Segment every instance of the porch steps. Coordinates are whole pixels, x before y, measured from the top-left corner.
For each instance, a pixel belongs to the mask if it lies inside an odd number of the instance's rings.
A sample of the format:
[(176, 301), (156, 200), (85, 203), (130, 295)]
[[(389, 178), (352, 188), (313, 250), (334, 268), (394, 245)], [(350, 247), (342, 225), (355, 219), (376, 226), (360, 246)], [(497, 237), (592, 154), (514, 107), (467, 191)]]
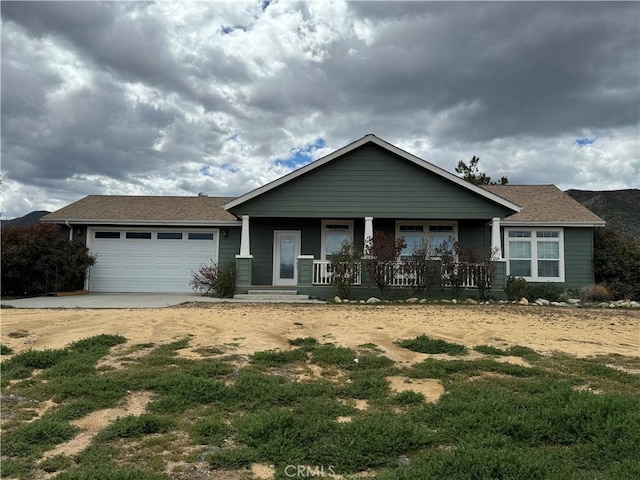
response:
[(246, 302), (267, 303), (288, 303), (305, 302), (309, 301), (309, 296), (307, 295), (298, 294), (296, 290), (250, 290), (245, 294), (235, 294), (233, 298), (237, 300), (241, 300)]

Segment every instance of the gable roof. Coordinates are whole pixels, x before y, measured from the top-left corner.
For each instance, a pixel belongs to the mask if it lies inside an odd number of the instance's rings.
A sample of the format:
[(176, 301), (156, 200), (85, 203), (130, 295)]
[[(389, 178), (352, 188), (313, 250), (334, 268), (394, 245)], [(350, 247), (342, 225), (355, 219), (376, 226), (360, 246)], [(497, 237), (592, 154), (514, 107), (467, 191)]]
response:
[(605, 221), (565, 193), (554, 185), (486, 185), (481, 188), (517, 203), (522, 206), (522, 210), (504, 218), (501, 222), (502, 225), (520, 225), (524, 224), (576, 226), (605, 226)]
[(389, 143), (372, 134), (368, 134), (352, 143), (334, 152), (267, 184), (230, 201), (223, 206), (227, 211), (297, 178), (367, 144), (374, 144), (422, 168), (470, 191), (516, 212), (520, 212), (520, 206), (514, 202), (479, 187), (464, 180)]
[(137, 224), (204, 225), (214, 225), (235, 224), (239, 223), (235, 217), (224, 209), (223, 205), (233, 199), (233, 197), (211, 197), (203, 195), (194, 197), (163, 196), (90, 195), (80, 200), (47, 215), (43, 217), (40, 221), (59, 223), (69, 222), (76, 224)]

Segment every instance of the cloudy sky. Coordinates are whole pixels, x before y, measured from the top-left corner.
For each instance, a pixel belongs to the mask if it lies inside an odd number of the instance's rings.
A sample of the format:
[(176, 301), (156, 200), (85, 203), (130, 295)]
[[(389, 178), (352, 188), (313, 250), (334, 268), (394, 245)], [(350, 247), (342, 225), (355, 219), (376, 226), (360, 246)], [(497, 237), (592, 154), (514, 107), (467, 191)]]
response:
[(224, 196), (240, 195), (372, 132), (380, 137), (451, 172), (459, 160), (480, 156), (480, 168), (495, 178), (507, 176), (511, 184), (554, 183), (561, 187), (598, 190), (640, 187), (640, 2), (583, 2), (341, 2), (236, 1), (230, 2), (2, 2), (1, 93), (2, 217), (13, 218), (37, 209), (53, 210), (89, 194), (195, 195), (199, 192)]

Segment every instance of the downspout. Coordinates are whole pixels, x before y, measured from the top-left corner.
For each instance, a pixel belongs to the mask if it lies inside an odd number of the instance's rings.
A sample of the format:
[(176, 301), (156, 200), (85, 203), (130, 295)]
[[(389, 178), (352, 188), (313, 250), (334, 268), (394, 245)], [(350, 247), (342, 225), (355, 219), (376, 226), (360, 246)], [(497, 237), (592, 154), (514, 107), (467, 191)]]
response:
[(69, 229), (69, 241), (72, 241), (73, 239), (73, 229), (69, 223), (68, 220), (65, 220), (65, 224)]

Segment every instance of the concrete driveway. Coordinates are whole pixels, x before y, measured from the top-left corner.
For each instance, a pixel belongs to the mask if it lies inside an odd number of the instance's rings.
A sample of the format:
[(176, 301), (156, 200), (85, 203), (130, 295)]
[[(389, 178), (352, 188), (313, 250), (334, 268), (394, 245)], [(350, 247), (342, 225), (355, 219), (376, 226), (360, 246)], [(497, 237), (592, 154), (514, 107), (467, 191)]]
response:
[(81, 295), (59, 296), (48, 296), (11, 300), (3, 300), (1, 304), (21, 308), (49, 309), (54, 308), (93, 308), (97, 309), (110, 308), (159, 308), (172, 306), (187, 302), (229, 302), (234, 300), (207, 297), (199, 294), (143, 293), (120, 293), (112, 294), (90, 293)]

